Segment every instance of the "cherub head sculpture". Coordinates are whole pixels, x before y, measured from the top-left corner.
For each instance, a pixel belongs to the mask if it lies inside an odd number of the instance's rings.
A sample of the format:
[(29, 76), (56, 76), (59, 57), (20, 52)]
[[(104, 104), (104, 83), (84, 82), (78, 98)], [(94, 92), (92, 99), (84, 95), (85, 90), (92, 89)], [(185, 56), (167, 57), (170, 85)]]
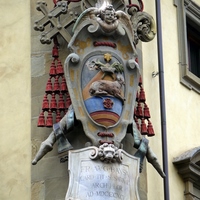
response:
[(100, 14), (100, 18), (105, 22), (108, 24), (112, 24), (117, 19), (115, 11), (112, 5), (107, 5), (109, 6), (106, 6), (104, 10), (101, 10)]

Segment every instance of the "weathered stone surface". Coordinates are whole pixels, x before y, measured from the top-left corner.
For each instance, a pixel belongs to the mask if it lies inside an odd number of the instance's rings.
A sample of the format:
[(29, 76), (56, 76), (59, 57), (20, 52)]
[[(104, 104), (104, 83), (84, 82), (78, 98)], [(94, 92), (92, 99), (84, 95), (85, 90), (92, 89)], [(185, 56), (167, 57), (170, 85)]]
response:
[(128, 154), (124, 151), (122, 151), (122, 163), (105, 163), (99, 160), (91, 160), (90, 157), (91, 154), (96, 153), (96, 148), (92, 147), (87, 148), (69, 152), (69, 163), (70, 179), (68, 191), (66, 196), (66, 200), (74, 199), (89, 200), (100, 200), (104, 199), (115, 200), (139, 200), (139, 197), (137, 187), (137, 182), (139, 174), (139, 159)]
[(45, 199), (45, 189), (44, 182), (42, 181), (38, 182), (36, 182), (32, 183), (31, 194), (31, 199), (34, 200), (38, 200)]
[(44, 95), (45, 93), (46, 84), (49, 77), (49, 76), (50, 75), (46, 74), (43, 76), (32, 78), (32, 97)]
[(51, 128), (37, 127), (38, 117), (37, 115), (36, 117), (32, 118), (31, 123), (31, 137), (32, 141), (34, 139), (38, 140), (43, 141), (48, 137), (52, 130)]
[[(35, 35), (37, 36), (32, 36), (31, 45), (32, 43), (31, 47), (32, 45), (31, 51), (32, 49), (32, 53), (44, 52), (48, 52), (50, 53), (52, 49), (53, 45), (54, 44), (44, 45), (41, 44), (40, 46), (39, 43), (40, 45), (40, 38), (41, 36), (39, 35)], [(39, 45), (35, 45), (34, 44), (36, 43)]]
[(64, 200), (65, 198), (67, 188), (68, 184), (68, 173), (67, 176), (65, 176), (61, 178), (59, 177), (60, 178), (49, 179), (45, 181), (45, 193), (46, 191), (45, 198), (47, 200), (62, 200), (60, 199)]
[(43, 55), (39, 54), (37, 55), (33, 55), (31, 58), (31, 76), (34, 77), (40, 76), (44, 75), (45, 71), (45, 60)]
[(37, 117), (38, 117), (40, 113), (42, 110), (42, 103), (44, 95), (40, 95), (42, 96), (36, 96), (32, 98), (31, 110), (31, 114), (32, 118)]
[(65, 176), (67, 176), (68, 172), (67, 171), (67, 162), (65, 163), (60, 163), (60, 158), (56, 156), (52, 156), (54, 157), (44, 157), (41, 161), (37, 163), (37, 165), (32, 166), (32, 180), (33, 182), (38, 181), (40, 181), (48, 179), (56, 178), (60, 177), (61, 178)]

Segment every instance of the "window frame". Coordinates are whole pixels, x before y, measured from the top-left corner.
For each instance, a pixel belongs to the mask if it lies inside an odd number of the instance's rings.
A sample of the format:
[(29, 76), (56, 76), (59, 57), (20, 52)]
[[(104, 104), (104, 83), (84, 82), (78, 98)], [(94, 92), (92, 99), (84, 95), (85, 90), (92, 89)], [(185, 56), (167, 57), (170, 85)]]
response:
[(179, 58), (179, 60), (180, 82), (188, 88), (193, 90), (200, 94), (200, 78), (198, 77), (189, 70), (188, 50), (187, 33), (187, 19), (185, 18), (191, 19), (189, 20), (195, 23), (195, 25), (196, 25), (200, 27), (200, 6), (198, 5), (194, 2), (190, 0), (174, 0), (174, 4), (177, 8), (177, 12), (178, 38)]
[[(188, 54), (189, 68), (191, 72), (195, 74), (199, 79), (200, 77), (200, 31), (195, 27), (193, 27), (192, 23), (189, 22), (189, 19), (187, 22), (187, 36), (188, 50)], [(193, 62), (193, 65), (192, 62), (191, 57), (195, 55), (195, 58), (198, 53), (198, 60), (195, 61), (195, 66)], [(195, 53), (196, 54), (192, 55), (192, 52), (194, 52), (194, 47), (195, 49)]]
[(175, 158), (174, 157), (173, 163), (176, 167), (180, 176), (182, 177), (185, 183), (185, 188), (184, 195), (186, 200), (195, 200), (200, 199), (199, 193), (200, 191), (200, 147), (197, 147), (187, 151)]

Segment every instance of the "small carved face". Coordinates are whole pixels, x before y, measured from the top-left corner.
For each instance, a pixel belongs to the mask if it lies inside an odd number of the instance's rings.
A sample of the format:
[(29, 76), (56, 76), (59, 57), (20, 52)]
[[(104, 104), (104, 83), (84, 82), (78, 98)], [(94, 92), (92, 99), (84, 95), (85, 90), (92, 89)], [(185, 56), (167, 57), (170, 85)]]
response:
[(103, 151), (104, 153), (105, 158), (110, 159), (112, 159), (114, 156), (115, 151), (114, 148), (109, 147), (105, 147)]
[(104, 13), (104, 21), (108, 24), (114, 23), (112, 22), (115, 21), (115, 14), (113, 10), (110, 10), (106, 9)]

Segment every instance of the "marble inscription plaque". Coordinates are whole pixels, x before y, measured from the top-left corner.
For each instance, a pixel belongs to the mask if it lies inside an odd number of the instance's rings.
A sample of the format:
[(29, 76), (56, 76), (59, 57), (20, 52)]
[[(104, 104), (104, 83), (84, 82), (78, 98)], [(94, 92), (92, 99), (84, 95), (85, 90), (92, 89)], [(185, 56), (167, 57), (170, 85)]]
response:
[(139, 175), (139, 159), (128, 154), (124, 151), (122, 151), (123, 156), (122, 163), (105, 163), (99, 160), (91, 160), (89, 156), (95, 147), (90, 147), (78, 150), (73, 150), (69, 152), (69, 165), (70, 179), (69, 186), (66, 197), (66, 200), (121, 200), (139, 200), (139, 197), (137, 187), (137, 183)]

